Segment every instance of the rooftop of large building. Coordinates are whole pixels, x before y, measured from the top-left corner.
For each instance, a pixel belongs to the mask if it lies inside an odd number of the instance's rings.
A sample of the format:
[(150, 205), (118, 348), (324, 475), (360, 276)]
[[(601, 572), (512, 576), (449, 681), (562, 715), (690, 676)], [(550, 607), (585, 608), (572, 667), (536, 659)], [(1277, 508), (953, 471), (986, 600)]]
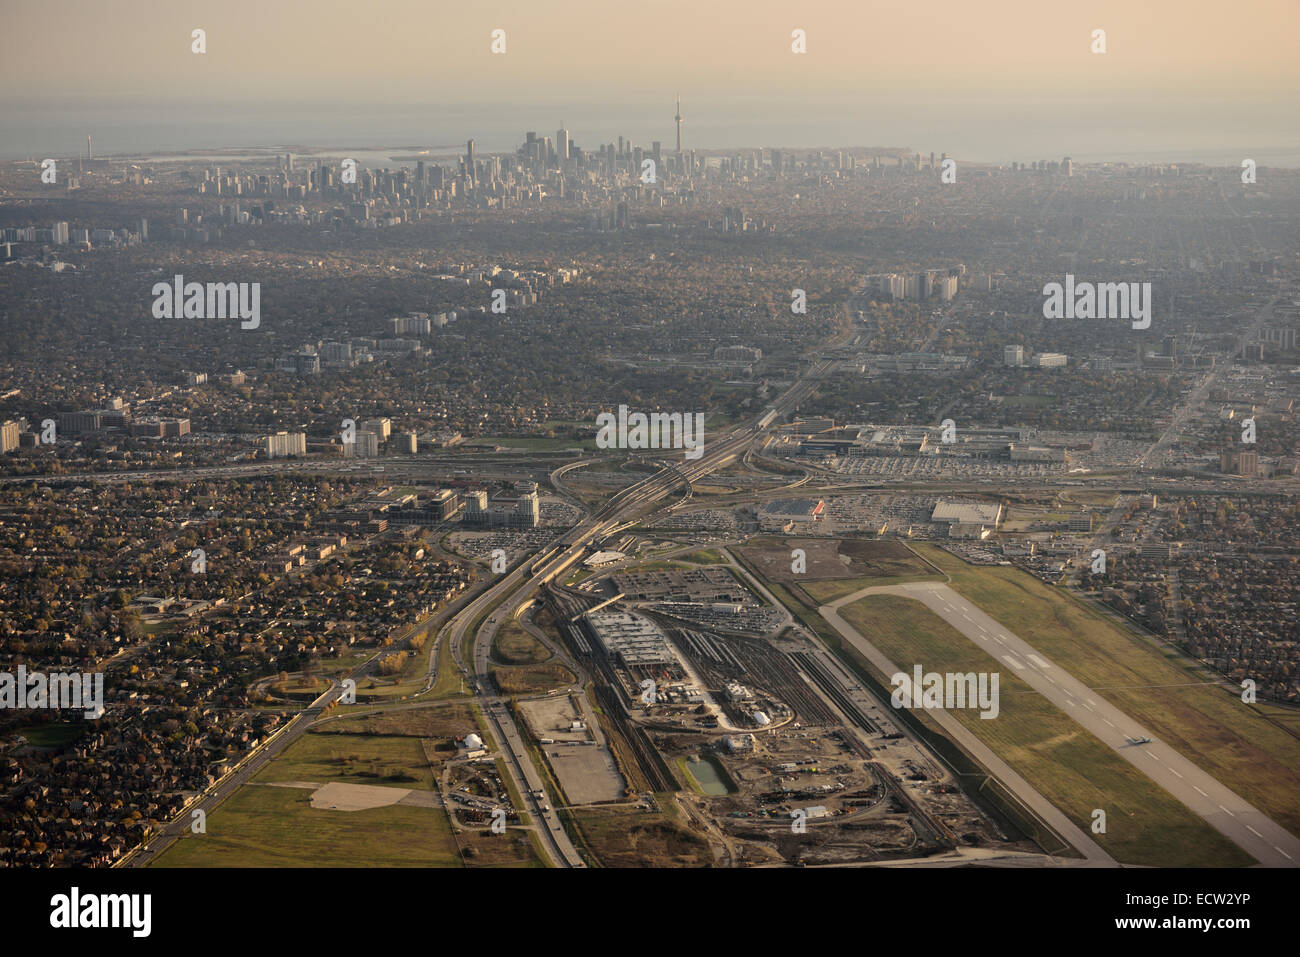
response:
[(945, 500), (940, 500), (935, 506), (930, 519), (936, 522), (954, 522), (969, 525), (996, 525), (1000, 518), (1002, 508), (1000, 504), (960, 502)]

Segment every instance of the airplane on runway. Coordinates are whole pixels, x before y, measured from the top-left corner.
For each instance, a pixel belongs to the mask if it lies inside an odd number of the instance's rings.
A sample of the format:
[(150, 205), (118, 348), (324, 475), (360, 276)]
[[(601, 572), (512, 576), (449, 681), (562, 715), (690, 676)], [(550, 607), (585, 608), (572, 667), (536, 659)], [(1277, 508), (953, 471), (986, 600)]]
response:
[(1135, 746), (1150, 743), (1152, 739), (1149, 737), (1143, 737), (1133, 738), (1131, 737), (1127, 739), (1128, 744)]

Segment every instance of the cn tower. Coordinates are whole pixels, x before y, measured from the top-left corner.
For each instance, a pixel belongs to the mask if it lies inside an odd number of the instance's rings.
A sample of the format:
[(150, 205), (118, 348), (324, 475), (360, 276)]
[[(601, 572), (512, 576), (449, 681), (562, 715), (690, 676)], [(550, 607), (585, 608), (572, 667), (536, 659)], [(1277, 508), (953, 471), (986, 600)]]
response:
[(677, 107), (675, 116), (676, 130), (676, 152), (680, 153), (682, 148), (681, 133), (681, 126), (683, 118), (681, 113), (680, 100), (680, 93), (677, 96)]

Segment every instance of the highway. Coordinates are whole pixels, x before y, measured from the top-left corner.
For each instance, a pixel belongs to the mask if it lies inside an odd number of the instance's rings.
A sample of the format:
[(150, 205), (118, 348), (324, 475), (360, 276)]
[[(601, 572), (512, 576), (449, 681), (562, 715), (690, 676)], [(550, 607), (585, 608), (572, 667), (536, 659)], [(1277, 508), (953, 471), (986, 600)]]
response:
[(515, 453), (477, 453), (469, 450), (447, 453), (429, 453), (413, 455), (390, 455), (372, 459), (310, 458), (260, 459), (233, 464), (170, 468), (0, 476), (0, 485), (25, 484), (77, 483), (118, 484), (131, 482), (180, 481), (267, 476), (279, 473), (343, 473), (366, 479), (402, 474), (427, 475), (432, 469), (456, 466), (473, 467), (476, 481), (493, 473), (484, 471), (485, 466), (493, 466), (502, 477), (516, 475), (522, 462), (550, 458), (563, 453), (521, 450)]
[[(490, 640), (496, 625), (527, 600), (540, 587), (582, 558), (589, 544), (601, 539), (630, 517), (642, 514), (684, 482), (692, 482), (742, 455), (778, 416), (792, 409), (815, 388), (816, 381), (830, 368), (830, 362), (817, 362), (752, 422), (705, 442), (705, 450), (699, 459), (666, 464), (658, 471), (613, 495), (600, 509), (562, 536), (558, 552), (541, 562), (521, 563), (459, 612), (448, 625), (453, 656), (463, 671), (476, 676), (476, 696), (507, 759), (507, 768), (529, 811), (541, 821), (551, 863), (562, 867), (581, 866), (580, 855), (561, 826), (554, 810), (544, 810), (548, 803), (533, 796), (534, 789), (544, 787), (503, 698), (489, 693), (492, 681), (489, 672)], [(476, 619), (495, 607), (475, 643), (472, 671), (464, 657), (466, 636)]]

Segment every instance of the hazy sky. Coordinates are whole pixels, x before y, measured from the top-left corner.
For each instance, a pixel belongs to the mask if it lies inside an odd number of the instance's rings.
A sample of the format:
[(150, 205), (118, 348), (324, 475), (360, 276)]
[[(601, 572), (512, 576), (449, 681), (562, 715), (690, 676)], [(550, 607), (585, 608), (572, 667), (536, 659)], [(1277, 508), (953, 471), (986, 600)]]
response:
[[(533, 0), (487, 4), (425, 0), (73, 0), (43, 4), (0, 0), (0, 133), (83, 124), (87, 113), (150, 110), (187, 129), (233, 129), (256, 113), (258, 130), (278, 114), (295, 133), (306, 117), (340, 111), (339, 140), (391, 128), (362, 121), (401, 107), (427, 108), (450, 137), (473, 123), (448, 122), (458, 106), (490, 123), (490, 109), (540, 108), (536, 128), (604, 126), (602, 117), (626, 115), (634, 126), (658, 118), (667, 99), (669, 121), (647, 132), (671, 140), (671, 94), (682, 91), (689, 134), (770, 120), (791, 136), (832, 136), (836, 115), (853, 124), (879, 118), (879, 137), (840, 138), (839, 145), (887, 142), (932, 131), (933, 139), (977, 115), (986, 126), (1056, 123), (1068, 131), (1072, 111), (1104, 140), (1111, 127), (1139, 133), (1164, 124), (1196, 123), (1206, 143), (1298, 145), (1295, 119), (1300, 107), (1300, 0), (962, 0), (652, 0)], [(790, 33), (796, 27), (807, 30), (808, 54), (792, 55)], [(507, 30), (507, 54), (494, 56), (489, 49), (492, 29)], [(190, 53), (192, 29), (207, 30), (207, 54)], [(1092, 29), (1106, 30), (1108, 53), (1090, 53)], [(752, 145), (781, 145), (785, 138), (776, 134)]]

